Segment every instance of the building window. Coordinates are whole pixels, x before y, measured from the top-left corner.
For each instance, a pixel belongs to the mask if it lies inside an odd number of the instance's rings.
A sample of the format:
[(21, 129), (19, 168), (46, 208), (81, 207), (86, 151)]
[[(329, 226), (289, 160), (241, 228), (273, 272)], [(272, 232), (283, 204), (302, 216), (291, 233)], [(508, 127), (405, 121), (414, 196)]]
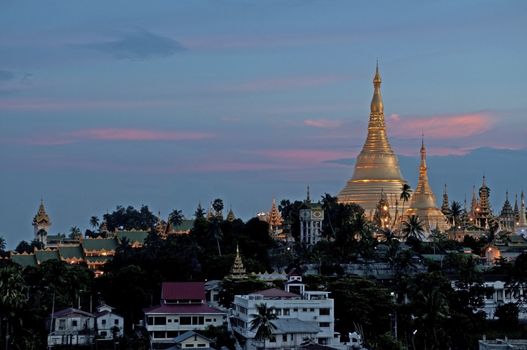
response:
[(59, 319), (59, 324), (58, 329), (60, 330), (64, 330), (65, 328), (66, 322), (65, 324), (66, 320), (64, 319)]
[(287, 342), (287, 334), (283, 334), (282, 337), (282, 342)]
[(165, 339), (165, 332), (161, 331), (154, 331), (153, 333), (153, 337), (158, 339), (162, 338), (160, 339)]
[(298, 308), (294, 308), (293, 311), (294, 312), (298, 312)]
[(72, 327), (77, 327), (78, 323), (78, 321), (76, 320), (72, 320)]
[(102, 331), (101, 334), (101, 336), (106, 337), (107, 336), (107, 332), (106, 331)]
[(106, 320), (104, 319), (101, 321), (102, 325), (106, 325)]
[(115, 319), (114, 321), (114, 325), (119, 325), (119, 319)]
[(198, 343), (197, 346), (198, 348), (202, 348), (206, 347), (206, 344), (200, 343)]
[(320, 308), (319, 311), (319, 315), (330, 315), (330, 309), (328, 308)]
[(166, 317), (154, 317), (154, 325), (166, 325)]
[(193, 348), (194, 346), (194, 344), (190, 343), (192, 344), (185, 344), (185, 348)]
[(310, 312), (314, 312), (316, 310), (314, 308), (310, 308)]
[(147, 318), (147, 324), (149, 325), (153, 325), (154, 323), (154, 317), (150, 316)]
[(176, 331), (167, 331), (166, 334), (167, 338), (175, 338), (179, 335), (178, 333), (180, 332)]
[(330, 323), (328, 322), (320, 322), (319, 325), (321, 328), (326, 328), (330, 327)]
[(290, 315), (290, 309), (285, 309), (284, 307), (283, 311), (283, 315), (286, 316)]
[(307, 312), (309, 310), (307, 308), (303, 308), (302, 310), (303, 312)]
[(275, 343), (276, 341), (276, 337), (275, 336), (271, 336), (269, 339), (269, 340), (271, 343)]
[(192, 321), (192, 318), (187, 316), (182, 316), (184, 317), (180, 317), (180, 325), (191, 325)]

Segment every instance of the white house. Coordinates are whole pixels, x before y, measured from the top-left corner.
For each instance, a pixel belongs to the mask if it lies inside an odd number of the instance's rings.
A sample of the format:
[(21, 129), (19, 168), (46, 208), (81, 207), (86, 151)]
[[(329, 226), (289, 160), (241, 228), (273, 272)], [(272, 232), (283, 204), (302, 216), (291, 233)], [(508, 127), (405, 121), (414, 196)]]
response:
[(211, 350), (215, 350), (211, 346), (212, 340), (197, 333), (192, 331), (187, 331), (174, 339), (175, 346), (165, 349), (168, 350), (191, 349)]
[(519, 303), (519, 312), (518, 316), (519, 320), (527, 320), (527, 307), (523, 306), (526, 299), (527, 301), (527, 286), (521, 284), (512, 286), (507, 284), (505, 281), (496, 280), (494, 281), (487, 281), (483, 283), (487, 291), (484, 297), (484, 304), (481, 310), (485, 311), (487, 319), (494, 319), (496, 308), (500, 305), (511, 303)]
[(72, 308), (62, 310), (58, 311), (51, 315), (50, 330), (48, 337), (48, 346), (52, 347), (56, 345), (87, 345), (92, 344), (95, 334), (95, 317), (93, 314), (80, 310)]
[[(297, 275), (291, 275), (284, 291), (274, 288), (260, 291), (247, 295), (236, 295), (233, 304), (231, 322), (233, 329), (247, 340), (245, 349), (252, 349), (262, 346), (267, 349), (293, 349), (309, 340), (321, 345), (335, 345), (339, 344), (338, 334), (334, 333), (334, 300), (329, 297), (329, 292), (313, 291), (305, 291), (305, 286), (302, 282), (302, 277)], [(264, 344), (254, 340), (256, 332), (250, 330), (252, 321), (257, 313), (258, 304), (266, 304), (268, 308), (274, 308), (278, 319), (273, 322), (277, 329), (273, 332), (274, 336)]]
[(197, 330), (204, 330), (209, 326), (219, 326), (223, 325), (226, 319), (225, 313), (206, 304), (204, 282), (164, 282), (162, 286), (161, 301), (160, 305), (144, 309), (146, 329), (149, 333), (152, 344), (173, 344), (176, 337), (188, 331)]
[(108, 340), (114, 339), (114, 337), (119, 338), (123, 336), (124, 321), (123, 317), (113, 311), (113, 307), (103, 304), (97, 308), (97, 313), (95, 314), (96, 320), (96, 324), (97, 334), (100, 338)]

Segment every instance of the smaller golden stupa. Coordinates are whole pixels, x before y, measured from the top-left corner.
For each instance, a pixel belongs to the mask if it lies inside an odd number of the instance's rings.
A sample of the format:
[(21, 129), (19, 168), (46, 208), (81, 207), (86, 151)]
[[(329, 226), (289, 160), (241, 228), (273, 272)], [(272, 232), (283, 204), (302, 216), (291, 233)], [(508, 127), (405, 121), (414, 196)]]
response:
[(426, 234), (429, 234), (433, 229), (437, 229), (442, 232), (449, 230), (450, 226), (446, 217), (436, 205), (436, 200), (433, 192), (429, 184), (427, 172), (426, 157), (426, 150), (423, 139), (420, 151), (421, 155), (418, 184), (412, 196), (409, 209), (405, 212), (405, 219), (413, 215), (417, 216), (422, 223)]
[(238, 280), (247, 278), (246, 271), (241, 258), (238, 245), (237, 244), (236, 251), (236, 256), (230, 273), (229, 278), (234, 280)]

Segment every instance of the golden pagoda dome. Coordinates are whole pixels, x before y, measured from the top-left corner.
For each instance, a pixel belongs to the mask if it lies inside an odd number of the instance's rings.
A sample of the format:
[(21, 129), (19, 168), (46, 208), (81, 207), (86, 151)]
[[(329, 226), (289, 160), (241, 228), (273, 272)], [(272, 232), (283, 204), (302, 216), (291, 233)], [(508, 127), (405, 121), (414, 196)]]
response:
[[(382, 190), (387, 197), (389, 201), (393, 202), (400, 197), (401, 189), (406, 182), (401, 173), (397, 157), (392, 149), (388, 139), (384, 116), (384, 110), (380, 88), (382, 84), (378, 64), (373, 81), (374, 89), (368, 125), (368, 132), (366, 140), (360, 153), (357, 157), (352, 178), (347, 181), (346, 185), (338, 195), (338, 202), (344, 204), (355, 203), (363, 207), (368, 218), (372, 219), (379, 200), (379, 194)], [(396, 215), (393, 205), (390, 209), (391, 216)]]

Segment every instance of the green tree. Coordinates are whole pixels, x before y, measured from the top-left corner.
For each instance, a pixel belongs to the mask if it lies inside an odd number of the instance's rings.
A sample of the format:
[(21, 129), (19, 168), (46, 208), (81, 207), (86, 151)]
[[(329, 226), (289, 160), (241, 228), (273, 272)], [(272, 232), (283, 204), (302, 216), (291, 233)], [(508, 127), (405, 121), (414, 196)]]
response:
[[(9, 344), (17, 344), (17, 339), (23, 327), (22, 320), (27, 302), (27, 286), (23, 278), (20, 267), (13, 266), (0, 268), (0, 337), (6, 342), (5, 347), (6, 349), (10, 348)], [(3, 332), (5, 335), (1, 337)]]
[(96, 216), (91, 216), (90, 220), (89, 221), (90, 224), (93, 229), (97, 229), (97, 228), (99, 225), (99, 218)]
[(450, 210), (452, 221), (451, 225), (456, 226), (456, 227), (460, 225), (462, 216), (463, 216), (464, 212), (464, 211), (460, 203), (456, 201), (451, 202)]
[(70, 229), (70, 233), (69, 238), (72, 239), (78, 239), (82, 234), (81, 235), (81, 230), (76, 226), (72, 226)]
[(410, 186), (407, 184), (403, 184), (403, 185), (401, 188), (400, 199), (403, 202), (401, 212), (401, 218), (404, 218), (404, 213), (405, 215), (404, 209), (406, 202), (408, 202), (411, 197), (412, 190)]
[(278, 318), (277, 317), (274, 307), (267, 307), (267, 304), (263, 303), (259, 303), (261, 304), (256, 304), (257, 314), (249, 315), (253, 318), (250, 323), (250, 330), (257, 333), (255, 335), (255, 340), (263, 343), (263, 348), (265, 348), (265, 341), (271, 338), (274, 330), (278, 329), (277, 328), (272, 321)]
[(184, 219), (184, 217), (181, 210), (173, 209), (168, 218), (169, 223), (174, 227), (180, 226)]
[(31, 253), (33, 250), (32, 246), (26, 241), (24, 241), (24, 240), (20, 242), (15, 249), (16, 252), (18, 253), (22, 253), (26, 252), (27, 253)]
[(407, 221), (403, 222), (402, 232), (403, 234), (405, 239), (407, 239), (411, 237), (421, 240), (424, 238), (424, 229), (422, 223), (418, 217), (414, 215), (410, 216)]

